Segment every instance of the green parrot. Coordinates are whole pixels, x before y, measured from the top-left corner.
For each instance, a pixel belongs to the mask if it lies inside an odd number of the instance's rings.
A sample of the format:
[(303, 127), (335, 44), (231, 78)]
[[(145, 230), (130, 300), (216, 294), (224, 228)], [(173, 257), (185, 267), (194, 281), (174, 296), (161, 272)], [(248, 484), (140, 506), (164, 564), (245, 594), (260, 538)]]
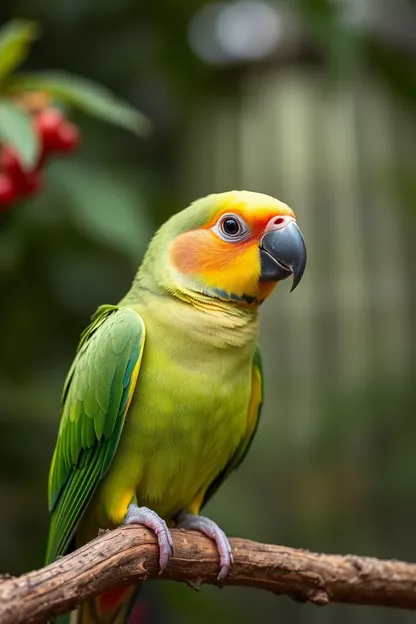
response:
[[(240, 465), (248, 450), (257, 429), (263, 398), (262, 366), (258, 342), (258, 308), (279, 281), (293, 275), (292, 291), (301, 280), (306, 264), (306, 247), (294, 214), (287, 205), (268, 195), (247, 191), (229, 191), (199, 199), (164, 223), (153, 237), (128, 294), (116, 305), (100, 306), (82, 336), (63, 389), (59, 431), (51, 463), (48, 489), (50, 525), (46, 557), (47, 564), (96, 537), (100, 529), (110, 529), (122, 524), (141, 524), (154, 531), (158, 539), (160, 570), (166, 566), (174, 549), (168, 525), (201, 531), (216, 543), (219, 555), (219, 581), (225, 579), (232, 561), (231, 547), (225, 533), (212, 520), (198, 513), (230, 473)], [(128, 587), (110, 591), (82, 604), (72, 617), (80, 624), (126, 623), (136, 596), (136, 588)]]

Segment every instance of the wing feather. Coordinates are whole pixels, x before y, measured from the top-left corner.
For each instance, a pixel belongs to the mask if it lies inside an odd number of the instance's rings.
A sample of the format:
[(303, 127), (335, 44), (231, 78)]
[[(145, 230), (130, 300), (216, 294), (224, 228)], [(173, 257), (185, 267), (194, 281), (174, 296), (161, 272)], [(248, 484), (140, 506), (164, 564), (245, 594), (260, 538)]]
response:
[(118, 445), (127, 411), (138, 376), (143, 351), (145, 335), (144, 321), (134, 310), (112, 306), (102, 306), (95, 314), (90, 325), (82, 334), (77, 353), (64, 385), (59, 432), (49, 474), (49, 508), (51, 515), (46, 561), (50, 562), (67, 550), (83, 512), (98, 484), (110, 466)]

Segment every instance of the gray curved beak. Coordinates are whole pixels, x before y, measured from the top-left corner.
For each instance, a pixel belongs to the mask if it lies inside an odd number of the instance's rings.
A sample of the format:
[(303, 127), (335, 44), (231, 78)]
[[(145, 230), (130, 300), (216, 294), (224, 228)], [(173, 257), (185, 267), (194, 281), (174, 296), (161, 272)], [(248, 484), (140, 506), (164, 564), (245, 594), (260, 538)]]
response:
[(301, 280), (306, 266), (307, 254), (305, 242), (302, 234), (295, 221), (291, 218), (287, 219), (281, 217), (273, 220), (279, 225), (269, 224), (260, 242), (261, 268), (261, 273), (260, 280), (264, 282), (271, 281), (280, 281), (285, 279), (292, 275), (293, 277), (291, 292), (294, 290)]

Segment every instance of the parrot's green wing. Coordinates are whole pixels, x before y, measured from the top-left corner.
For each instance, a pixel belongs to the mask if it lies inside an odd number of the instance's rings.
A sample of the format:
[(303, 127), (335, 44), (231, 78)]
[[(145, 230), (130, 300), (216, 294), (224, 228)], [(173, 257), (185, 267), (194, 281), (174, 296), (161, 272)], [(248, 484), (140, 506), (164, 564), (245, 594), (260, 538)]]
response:
[(144, 322), (134, 310), (112, 306), (101, 306), (92, 318), (92, 322), (82, 335), (76, 356), (68, 374), (63, 391), (60, 427), (49, 475), (49, 507), (51, 518), (46, 559), (47, 564), (67, 550), (85, 508), (99, 482), (108, 470), (116, 451), (127, 411), (137, 379), (144, 346), (145, 332)]
[(258, 345), (254, 356), (252, 372), (252, 383), (251, 394), (247, 418), (246, 432), (240, 444), (228, 463), (211, 484), (206, 491), (201, 507), (205, 506), (208, 501), (214, 494), (232, 471), (239, 467), (246, 455), (250, 447), (256, 433), (260, 418), (263, 401), (264, 387), (261, 354)]

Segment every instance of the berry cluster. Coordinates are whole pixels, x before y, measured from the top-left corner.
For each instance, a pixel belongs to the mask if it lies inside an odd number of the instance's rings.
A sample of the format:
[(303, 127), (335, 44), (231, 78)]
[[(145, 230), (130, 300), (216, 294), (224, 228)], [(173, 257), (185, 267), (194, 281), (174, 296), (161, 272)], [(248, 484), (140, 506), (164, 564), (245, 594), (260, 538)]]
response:
[(40, 140), (40, 151), (37, 163), (32, 170), (26, 170), (22, 164), (15, 149), (7, 144), (0, 148), (0, 210), (6, 210), (12, 206), (15, 201), (22, 198), (33, 196), (42, 189), (44, 180), (42, 168), (51, 155), (67, 154), (71, 152), (79, 145), (80, 135), (78, 128), (67, 120), (62, 112), (55, 108), (46, 108), (37, 112), (33, 116), (33, 123)]

